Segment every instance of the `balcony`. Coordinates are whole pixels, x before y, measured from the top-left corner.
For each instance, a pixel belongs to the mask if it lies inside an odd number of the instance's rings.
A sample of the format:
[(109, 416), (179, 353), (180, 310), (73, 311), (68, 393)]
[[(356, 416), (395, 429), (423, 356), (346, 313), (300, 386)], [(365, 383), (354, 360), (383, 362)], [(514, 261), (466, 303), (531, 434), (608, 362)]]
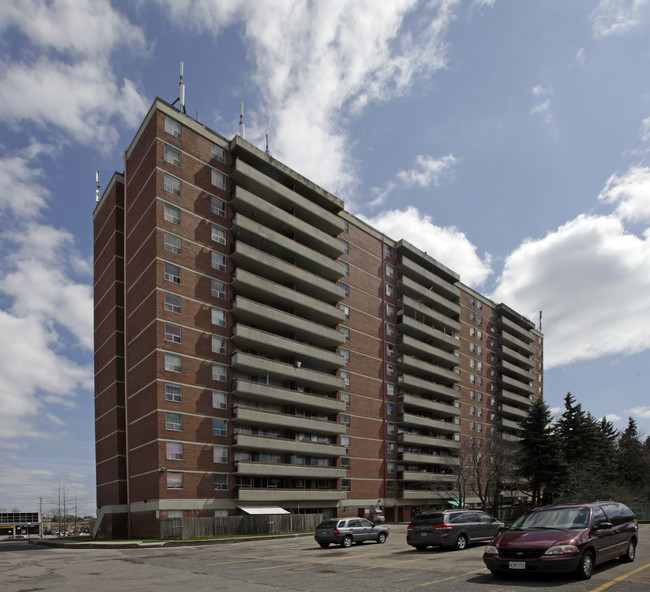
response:
[(511, 420), (501, 417), (499, 421), (500, 426), (502, 430), (506, 431), (515, 432), (515, 433), (520, 431), (519, 422)]
[(458, 466), (461, 460), (457, 457), (436, 455), (421, 453), (412, 453), (403, 452), (400, 457), (403, 462), (409, 464), (435, 465), (436, 466)]
[(248, 244), (239, 241), (235, 243), (235, 248), (231, 255), (231, 259), (238, 267), (270, 280), (278, 284), (293, 284), (297, 291), (326, 303), (335, 304), (345, 297), (344, 290), (336, 284), (309, 271), (296, 266), (289, 262), (269, 254)]
[(256, 195), (280, 209), (291, 212), (300, 219), (311, 225), (332, 236), (338, 236), (344, 229), (343, 220), (333, 213), (319, 206), (315, 202), (300, 195), (285, 185), (269, 177), (238, 158), (235, 162), (235, 166), (231, 176), (236, 183)]
[(409, 482), (426, 483), (444, 483), (453, 482), (456, 480), (456, 476), (451, 473), (447, 474), (435, 473), (424, 471), (417, 472), (415, 471), (400, 471), (398, 478), (400, 480)]
[(297, 478), (326, 479), (336, 479), (345, 478), (348, 474), (348, 470), (335, 467), (327, 467), (287, 464), (277, 464), (235, 461), (235, 473), (239, 475), (254, 476), (282, 477)]
[[(420, 321), (405, 315), (401, 315), (397, 321), (399, 329), (404, 341), (409, 336), (422, 343), (420, 347), (425, 348), (427, 345), (436, 347), (442, 350), (452, 353), (460, 347), (460, 342), (449, 332), (444, 332)], [(410, 342), (411, 346), (418, 347), (418, 343)]]
[(444, 434), (451, 434), (460, 433), (461, 429), (459, 425), (451, 421), (444, 421), (440, 419), (433, 419), (426, 417), (416, 415), (402, 411), (398, 413), (397, 420), (399, 425), (406, 425), (415, 427), (429, 429), (436, 432)]
[(339, 258), (344, 252), (342, 242), (334, 237), (305, 222), (299, 218), (284, 210), (238, 186), (230, 202), (231, 206), (236, 213), (242, 214), (248, 218), (254, 218), (262, 224), (283, 234), (291, 233), (300, 242), (313, 250), (333, 259)]
[(232, 305), (231, 311), (235, 319), (245, 324), (257, 326), (277, 334), (294, 334), (296, 339), (307, 342), (327, 348), (334, 348), (345, 344), (345, 337), (339, 330), (324, 326), (304, 318), (237, 295)]
[(267, 451), (281, 453), (301, 454), (309, 456), (332, 457), (338, 457), (346, 455), (346, 448), (340, 445), (328, 444), (290, 439), (275, 438), (242, 434), (235, 434), (235, 440), (232, 448), (237, 449), (255, 451)]
[(298, 416), (286, 414), (276, 413), (237, 406), (233, 410), (233, 421), (236, 423), (268, 427), (288, 429), (294, 431), (311, 433), (334, 436), (345, 434), (346, 430), (346, 425), (333, 421), (309, 419)]
[(525, 393), (526, 395), (535, 393), (535, 387), (526, 383), (520, 381), (516, 379), (503, 374), (499, 376), (499, 381), (503, 387), (505, 387), (509, 390), (516, 392)]
[(420, 301), (429, 307), (448, 317), (458, 319), (460, 312), (460, 307), (458, 299), (451, 300), (420, 284), (406, 276), (402, 276), (399, 281), (398, 286), (398, 292), (404, 296), (408, 296), (417, 301)]
[(529, 405), (531, 404), (531, 402), (528, 394), (524, 394), (518, 393), (505, 389), (501, 389), (498, 395), (498, 400), (505, 403), (512, 404), (516, 406)]
[(523, 356), (526, 357), (532, 356), (534, 353), (532, 346), (506, 331), (500, 331), (497, 337), (499, 344), (513, 349)]
[(448, 400), (455, 400), (460, 398), (460, 392), (446, 385), (416, 377), (406, 374), (398, 376), (398, 383), (401, 392), (411, 392), (422, 393)]
[(260, 354), (267, 354), (275, 358), (280, 357), (296, 358), (311, 369), (327, 372), (335, 371), (345, 366), (345, 359), (340, 355), (334, 352), (318, 348), (290, 338), (280, 336), (244, 325), (237, 324), (234, 328), (232, 341), (237, 349), (254, 351)]
[(313, 489), (253, 489), (239, 488), (236, 492), (236, 499), (242, 502), (247, 502), (276, 503), (280, 505), (284, 502), (307, 502), (307, 501), (320, 503), (333, 502), (346, 499), (346, 492), (339, 490)]
[[(429, 379), (447, 384), (454, 383), (458, 380), (458, 376), (454, 370), (407, 355), (400, 355), (397, 360), (399, 369), (402, 373), (424, 378), (425, 380)], [(454, 361), (457, 365), (460, 360), (453, 356)]]
[(530, 322), (530, 327), (523, 327), (504, 316), (497, 316), (497, 326), (499, 326), (502, 331), (506, 331), (512, 335), (515, 335), (516, 337), (529, 344), (535, 341), (535, 336), (531, 333), (531, 329), (535, 326)]
[(455, 501), (457, 497), (457, 492), (446, 490), (435, 491), (425, 490), (404, 490), (398, 493), (398, 498), (405, 500), (419, 500), (427, 502), (445, 502), (450, 499)]
[(401, 256), (398, 261), (397, 270), (404, 276), (409, 277), (429, 290), (437, 293), (449, 300), (459, 302), (460, 291), (457, 286), (449, 282), (406, 257)]
[(459, 340), (434, 330), (444, 343), (444, 349), (424, 342), (404, 334), (398, 337), (398, 353), (405, 354), (424, 359), (432, 359), (436, 364), (452, 368), (458, 366), (460, 362), (459, 358), (452, 353), (460, 346)]
[(517, 379), (527, 383), (534, 379), (533, 375), (529, 369), (520, 367), (505, 360), (501, 359), (499, 363), (499, 370), (503, 373), (511, 376)]
[(517, 423), (526, 418), (528, 414), (528, 410), (523, 410), (519, 408), (505, 404), (501, 404), (500, 412), (503, 418), (513, 419)]
[(460, 442), (453, 439), (435, 437), (422, 434), (402, 432), (398, 436), (398, 442), (408, 445), (425, 446), (433, 449), (438, 448), (450, 450), (456, 450), (460, 448)]
[(460, 324), (457, 318), (451, 317), (437, 311), (424, 304), (408, 296), (402, 296), (401, 300), (403, 313), (407, 316), (422, 322), (427, 325), (449, 333), (456, 333), (460, 331)]
[(345, 402), (337, 398), (322, 395), (310, 394), (296, 390), (271, 386), (264, 383), (248, 381), (243, 379), (236, 379), (232, 386), (232, 393), (235, 398), (244, 398), (249, 400), (266, 401), (273, 404), (299, 406), (327, 413), (344, 413), (347, 407)]
[(323, 325), (335, 326), (345, 321), (344, 313), (337, 306), (304, 294), (294, 289), (239, 268), (233, 276), (231, 285), (238, 295), (258, 301), (262, 300), (265, 304), (282, 309), (292, 308), (298, 316), (306, 318)]
[(461, 409), (453, 405), (443, 402), (437, 401), (415, 395), (405, 393), (405, 394), (399, 396), (404, 407), (409, 408), (422, 409), (444, 417), (459, 417), (461, 413)]
[(529, 357), (524, 356), (520, 354), (516, 351), (505, 346), (501, 346), (499, 351), (502, 358), (511, 362), (517, 364), (521, 367), (531, 369), (535, 367), (535, 362)]

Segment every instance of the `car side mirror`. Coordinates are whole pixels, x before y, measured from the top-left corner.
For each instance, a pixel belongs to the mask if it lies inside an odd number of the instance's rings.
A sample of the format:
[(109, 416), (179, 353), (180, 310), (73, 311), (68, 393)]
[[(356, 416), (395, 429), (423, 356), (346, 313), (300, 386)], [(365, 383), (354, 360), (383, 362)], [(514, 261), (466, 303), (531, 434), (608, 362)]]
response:
[(596, 528), (599, 530), (609, 529), (613, 528), (613, 524), (610, 522), (602, 522), (598, 524)]

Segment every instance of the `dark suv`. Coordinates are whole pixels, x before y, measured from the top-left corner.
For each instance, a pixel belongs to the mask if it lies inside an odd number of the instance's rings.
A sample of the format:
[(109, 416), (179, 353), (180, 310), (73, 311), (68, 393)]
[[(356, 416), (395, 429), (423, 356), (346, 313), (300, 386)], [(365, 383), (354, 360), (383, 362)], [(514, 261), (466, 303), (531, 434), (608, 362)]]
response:
[(501, 534), (487, 546), (483, 556), (484, 563), (493, 574), (505, 573), (574, 572), (579, 579), (587, 579), (591, 577), (595, 565), (617, 558), (625, 562), (633, 562), (638, 541), (638, 524), (632, 511), (622, 503), (608, 501), (580, 504), (570, 504), (536, 508), (524, 514), (505, 532)]
[(504, 524), (485, 512), (478, 510), (448, 510), (450, 511), (424, 512), (415, 516), (407, 528), (407, 537), (406, 542), (421, 552), (429, 546), (447, 546), (462, 550), (470, 543), (491, 540), (504, 528)]

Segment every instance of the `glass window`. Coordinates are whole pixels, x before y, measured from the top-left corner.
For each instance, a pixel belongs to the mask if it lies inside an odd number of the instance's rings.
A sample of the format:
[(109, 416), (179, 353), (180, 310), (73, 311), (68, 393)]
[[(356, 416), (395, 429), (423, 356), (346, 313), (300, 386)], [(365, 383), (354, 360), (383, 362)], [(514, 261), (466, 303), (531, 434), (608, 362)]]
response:
[(350, 469), (350, 458), (346, 457), (341, 457), (341, 468), (343, 468), (349, 471)]
[(228, 474), (214, 474), (214, 486), (215, 490), (228, 490)]
[(211, 169), (211, 179), (212, 185), (220, 189), (225, 190), (226, 188), (226, 176), (221, 172), (215, 169)]
[(181, 311), (181, 298), (179, 295), (165, 292), (164, 297), (164, 309), (169, 312), (180, 313)]
[(215, 463), (228, 463), (228, 448), (221, 446), (213, 446), (213, 459)]
[(164, 263), (164, 279), (173, 283), (177, 284), (181, 284), (181, 271), (179, 266), (174, 265), (170, 263)]
[(225, 218), (226, 213), (225, 208), (225, 202), (222, 200), (214, 196), (211, 196), (211, 211), (212, 213)]
[(347, 426), (348, 427), (350, 427), (350, 415), (344, 414), (342, 414), (340, 415), (341, 423)]
[(347, 327), (341, 327), (340, 329), (343, 334), (345, 337), (345, 341), (348, 342), (350, 341), (350, 329)]
[(346, 406), (350, 407), (350, 394), (346, 392), (341, 392), (341, 397), (340, 395), (341, 400), (345, 402)]
[(394, 251), (393, 247), (389, 245), (385, 245), (385, 252), (387, 257), (391, 257), (391, 259), (394, 255)]
[(390, 403), (386, 403), (387, 414), (389, 415), (393, 415), (395, 411), (395, 405), (396, 404), (388, 402)]
[(180, 402), (182, 401), (182, 387), (178, 385), (166, 384), (165, 387), (165, 398), (167, 401)]
[(226, 153), (225, 149), (215, 144), (212, 144), (211, 152), (212, 158), (222, 163), (226, 163)]
[(224, 327), (226, 326), (226, 311), (215, 307), (211, 308), (211, 320), (212, 324)]
[(343, 245), (344, 251), (344, 253), (348, 254), (349, 252), (349, 243), (347, 240), (340, 238), (339, 239)]
[(165, 250), (169, 251), (176, 254), (181, 254), (181, 238), (174, 235), (168, 233), (164, 233), (164, 246)]
[(226, 271), (226, 256), (222, 254), (213, 251), (212, 253), (211, 260), (212, 268), (221, 271)]
[(395, 423), (389, 422), (388, 421), (386, 425), (387, 427), (387, 434), (392, 435), (396, 434), (395, 433)]
[(212, 352), (224, 355), (226, 354), (226, 339), (223, 337), (215, 335), (212, 335)]
[(343, 378), (345, 382), (345, 385), (348, 386), (350, 385), (350, 373), (347, 371), (345, 371), (341, 370), (340, 373), (341, 378)]
[(395, 390), (395, 385), (392, 383), (386, 383), (386, 392), (388, 396), (394, 396)]
[(168, 412), (164, 415), (166, 415), (166, 429), (172, 431), (182, 431), (182, 420), (183, 418), (181, 414)]
[(226, 283), (215, 279), (212, 279), (211, 288), (211, 296), (222, 299), (226, 298)]
[(164, 174), (164, 190), (174, 195), (179, 196), (181, 195), (181, 180), (168, 174)]
[(386, 276), (392, 278), (394, 274), (394, 268), (391, 264), (387, 263), (386, 262), (385, 269)]
[(387, 303), (386, 304), (386, 315), (389, 317), (393, 317), (395, 313), (395, 308), (393, 304)]
[(349, 297), (350, 292), (350, 288), (349, 285), (343, 282), (339, 282), (339, 285), (343, 288), (345, 297)]
[(183, 489), (183, 473), (177, 472), (173, 472), (169, 471), (165, 474), (167, 474), (167, 489)]
[(227, 436), (227, 424), (226, 420), (220, 419), (213, 419), (213, 435), (218, 436)]
[(169, 163), (180, 168), (181, 164), (181, 155), (180, 151), (168, 145), (165, 145), (164, 154), (164, 160)]
[(225, 229), (219, 226), (213, 224), (212, 229), (211, 236), (212, 240), (221, 244), (226, 244), (226, 233)]
[(350, 318), (350, 307), (346, 305), (342, 304), (340, 304), (339, 307), (344, 313), (346, 321), (347, 320)]
[(212, 391), (212, 404), (213, 408), (222, 409), (227, 409), (227, 393), (220, 391)]
[(165, 323), (164, 328), (164, 334), (165, 340), (177, 343), (181, 343), (181, 327), (177, 325), (169, 323)]
[(169, 222), (179, 225), (181, 221), (181, 213), (180, 209), (176, 207), (169, 204), (164, 204), (164, 219)]
[(347, 364), (348, 363), (350, 362), (350, 352), (348, 349), (344, 348), (340, 348), (340, 353), (344, 358)]
[(165, 353), (165, 370), (175, 372), (181, 372), (181, 357), (176, 354)]
[(165, 131), (170, 134), (179, 139), (181, 138), (181, 125), (179, 122), (168, 117), (165, 117)]
[(394, 376), (395, 374), (395, 367), (393, 364), (387, 363), (386, 365), (387, 375), (390, 376)]
[(227, 370), (225, 365), (213, 363), (212, 366), (212, 379), (216, 381), (220, 381), (225, 382), (227, 379)]
[(385, 284), (386, 290), (386, 296), (391, 297), (394, 295), (394, 287), (390, 284), (386, 283), (388, 284)]
[(183, 444), (179, 442), (166, 442), (166, 460), (183, 460)]
[(395, 353), (395, 348), (394, 344), (392, 344), (388, 343), (387, 345), (386, 343), (386, 352), (389, 357), (393, 357)]
[(386, 335), (389, 336), (394, 336), (395, 332), (395, 325), (391, 323), (386, 323)]

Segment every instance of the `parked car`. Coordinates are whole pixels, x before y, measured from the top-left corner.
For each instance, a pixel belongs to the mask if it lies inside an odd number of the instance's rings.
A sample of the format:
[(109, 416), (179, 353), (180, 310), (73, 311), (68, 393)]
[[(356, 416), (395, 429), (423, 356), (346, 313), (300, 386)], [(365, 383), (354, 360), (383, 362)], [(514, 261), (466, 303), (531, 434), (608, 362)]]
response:
[(524, 514), (505, 532), (496, 537), (486, 548), (483, 557), (484, 563), (493, 574), (507, 573), (574, 572), (579, 579), (589, 579), (596, 565), (617, 558), (625, 562), (634, 561), (638, 537), (638, 524), (632, 511), (622, 503), (609, 501), (580, 504), (570, 504), (536, 508)]
[(478, 510), (447, 510), (443, 511), (424, 512), (416, 515), (407, 528), (406, 543), (423, 552), (429, 546), (441, 546), (454, 547), (460, 550), (465, 549), (469, 543), (490, 541), (505, 527), (504, 523), (498, 520), (485, 512)]
[(376, 524), (364, 518), (335, 518), (324, 521), (317, 526), (314, 537), (316, 541), (321, 547), (326, 548), (331, 544), (338, 544), (344, 547), (350, 547), (352, 543), (361, 544), (366, 541), (373, 540), (379, 543), (384, 543), (389, 535), (389, 529), (385, 526)]

